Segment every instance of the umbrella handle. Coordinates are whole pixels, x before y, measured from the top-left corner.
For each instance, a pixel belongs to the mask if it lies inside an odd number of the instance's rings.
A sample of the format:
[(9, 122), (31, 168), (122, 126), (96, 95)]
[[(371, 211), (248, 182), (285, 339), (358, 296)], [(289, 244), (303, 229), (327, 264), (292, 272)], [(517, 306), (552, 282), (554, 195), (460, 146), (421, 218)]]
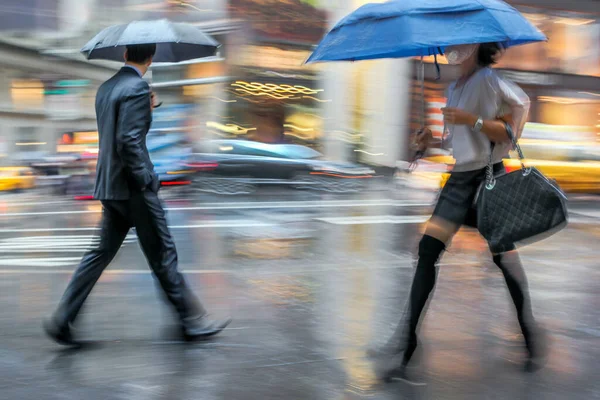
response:
[(424, 59), (422, 55), (420, 58), (418, 78), (420, 82), (421, 90), (421, 128), (424, 129), (425, 127), (425, 115), (426, 111), (425, 98), (424, 72)]

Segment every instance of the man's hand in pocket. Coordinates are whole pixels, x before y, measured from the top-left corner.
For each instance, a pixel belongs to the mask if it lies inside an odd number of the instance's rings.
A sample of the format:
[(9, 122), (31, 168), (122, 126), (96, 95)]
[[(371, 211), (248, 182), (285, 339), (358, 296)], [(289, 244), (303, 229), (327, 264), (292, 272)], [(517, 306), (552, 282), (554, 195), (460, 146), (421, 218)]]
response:
[(154, 193), (158, 193), (159, 189), (160, 191), (161, 183), (159, 177), (157, 174), (154, 174), (154, 178), (151, 184), (150, 183), (150, 188)]

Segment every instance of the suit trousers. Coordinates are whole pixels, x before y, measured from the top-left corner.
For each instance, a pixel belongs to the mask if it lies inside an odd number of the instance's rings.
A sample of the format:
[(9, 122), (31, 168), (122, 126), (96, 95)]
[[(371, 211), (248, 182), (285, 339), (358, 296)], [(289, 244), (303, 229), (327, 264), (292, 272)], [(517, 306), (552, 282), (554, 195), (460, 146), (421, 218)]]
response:
[(129, 200), (102, 200), (103, 210), (100, 232), (100, 240), (96, 248), (89, 250), (83, 257), (64, 293), (55, 315), (56, 322), (63, 326), (75, 320), (83, 304), (104, 270), (113, 259), (121, 246), (131, 227), (135, 227), (137, 236), (145, 257), (168, 299), (178, 313), (181, 320), (203, 316), (206, 312), (187, 284), (183, 276), (178, 269), (178, 260), (176, 248), (168, 228), (164, 210), (157, 194), (149, 190), (133, 193)]

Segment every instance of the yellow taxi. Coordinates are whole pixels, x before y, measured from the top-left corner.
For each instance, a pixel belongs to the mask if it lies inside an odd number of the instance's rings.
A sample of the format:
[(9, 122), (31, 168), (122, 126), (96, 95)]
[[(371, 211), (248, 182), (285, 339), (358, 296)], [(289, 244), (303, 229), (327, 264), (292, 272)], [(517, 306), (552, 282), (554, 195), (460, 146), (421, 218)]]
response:
[(32, 169), (27, 167), (0, 167), (0, 191), (12, 191), (30, 189), (35, 187), (36, 181), (36, 177)]
[[(580, 126), (553, 125), (528, 122), (525, 126), (522, 136), (519, 140), (519, 144), (525, 155), (525, 166), (535, 167), (548, 178), (554, 180), (565, 192), (594, 193), (600, 193), (600, 142), (595, 131), (589, 127)], [(508, 173), (522, 167), (516, 155), (513, 151), (510, 158), (503, 161)], [(450, 168), (454, 163), (453, 157), (443, 154), (439, 156), (428, 158), (429, 161), (442, 163)], [(444, 173), (439, 181), (442, 188), (449, 177), (449, 173)]]
[[(537, 160), (533, 159), (524, 161), (525, 166), (530, 167), (535, 167), (548, 178), (554, 180), (560, 186), (563, 191), (573, 193), (600, 193), (600, 162), (594, 161), (567, 161)], [(521, 168), (521, 165), (518, 159), (508, 159), (503, 161), (508, 172)]]
[[(600, 162), (594, 161), (561, 161), (530, 159), (526, 159), (524, 163), (526, 167), (535, 167), (548, 178), (554, 180), (565, 192), (576, 193), (600, 193)], [(520, 160), (514, 158), (504, 160), (504, 164), (508, 173), (521, 168)], [(453, 165), (454, 160), (448, 156), (442, 157), (435, 157), (435, 161), (449, 165)], [(444, 187), (450, 175), (448, 172), (441, 175), (440, 187)]]

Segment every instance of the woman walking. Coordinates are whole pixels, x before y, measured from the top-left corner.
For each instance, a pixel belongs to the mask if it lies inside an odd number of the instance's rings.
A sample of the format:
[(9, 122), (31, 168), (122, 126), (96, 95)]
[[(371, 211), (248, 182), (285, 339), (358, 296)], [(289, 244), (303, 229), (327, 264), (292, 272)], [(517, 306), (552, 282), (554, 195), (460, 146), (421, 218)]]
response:
[[(379, 372), (380, 377), (387, 381), (393, 378), (408, 379), (406, 368), (417, 347), (418, 326), (426, 303), (432, 292), (436, 281), (436, 265), (454, 235), (462, 225), (476, 227), (476, 211), (472, 207), (479, 186), (485, 179), (485, 171), (491, 155), (495, 173), (503, 172), (504, 168), (502, 161), (508, 154), (511, 144), (505, 125), (510, 124), (515, 135), (519, 136), (525, 123), (529, 108), (529, 99), (519, 87), (504, 80), (491, 68), (503, 50), (497, 43), (480, 44), (452, 46), (445, 50), (449, 64), (460, 65), (461, 77), (447, 88), (447, 107), (442, 109), (451, 142), (456, 163), (449, 179), (441, 192), (436, 206), (419, 245), (417, 266), (412, 285), (407, 313), (401, 327), (400, 344), (393, 349), (393, 358)], [(527, 370), (539, 369), (544, 351), (543, 340), (532, 313), (526, 276), (514, 246), (512, 250), (501, 254), (493, 254), (493, 260), (502, 272), (516, 311), (528, 354), (525, 366)], [(416, 138), (419, 151), (425, 151), (430, 143), (432, 136), (430, 129), (423, 129)]]

